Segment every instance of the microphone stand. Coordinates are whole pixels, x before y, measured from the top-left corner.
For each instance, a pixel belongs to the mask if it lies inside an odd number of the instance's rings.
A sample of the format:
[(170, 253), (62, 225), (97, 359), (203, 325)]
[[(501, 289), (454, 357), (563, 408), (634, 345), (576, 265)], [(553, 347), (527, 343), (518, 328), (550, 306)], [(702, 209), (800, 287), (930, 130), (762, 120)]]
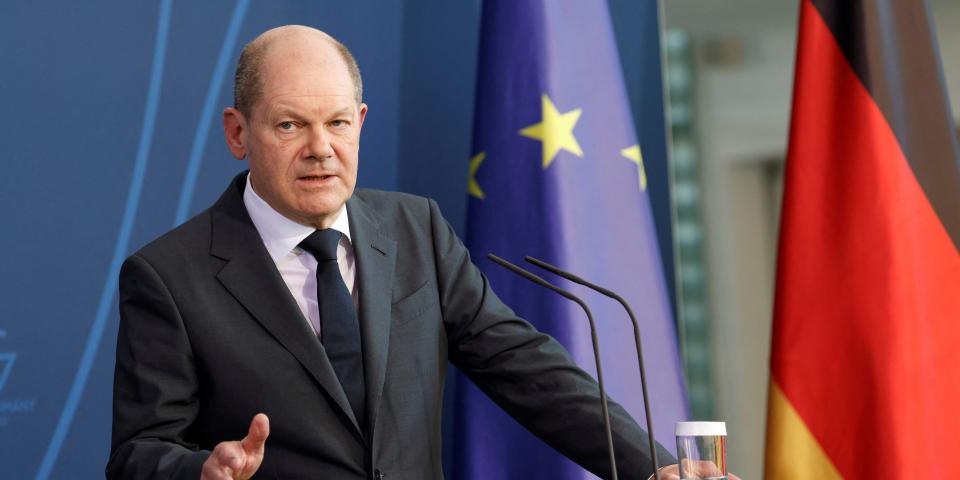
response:
[(575, 283), (585, 286), (619, 302), (627, 312), (633, 327), (637, 353), (645, 412), (650, 453), (654, 471), (654, 480), (659, 480), (659, 465), (656, 453), (655, 442), (653, 430), (651, 410), (643, 358), (639, 324), (631, 308), (621, 296), (607, 289), (594, 284), (560, 268), (530, 256), (525, 256), (524, 260), (528, 262)]
[(612, 475), (612, 480), (618, 480), (617, 469), (613, 445), (607, 398), (605, 391), (599, 349), (599, 342), (595, 322), (589, 309), (583, 301), (571, 293), (551, 284), (542, 278), (512, 263), (493, 254), (488, 254), (488, 258), (499, 265), (539, 285), (549, 289), (577, 303), (586, 313), (590, 326), (597, 373), (597, 377), (600, 393), (601, 407)]

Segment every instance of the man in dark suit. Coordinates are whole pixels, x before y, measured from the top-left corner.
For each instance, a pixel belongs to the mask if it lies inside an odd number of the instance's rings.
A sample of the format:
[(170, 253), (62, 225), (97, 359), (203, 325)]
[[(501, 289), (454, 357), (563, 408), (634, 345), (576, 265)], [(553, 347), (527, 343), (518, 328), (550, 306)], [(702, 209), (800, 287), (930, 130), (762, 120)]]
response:
[[(568, 457), (601, 476), (610, 474), (594, 379), (575, 366), (561, 345), (519, 318), (497, 298), (432, 200), (401, 194), (355, 189), (359, 140), (367, 109), (355, 60), (341, 44), (324, 33), (305, 27), (289, 26), (267, 31), (244, 49), (236, 76), (235, 107), (223, 111), (227, 144), (236, 159), (248, 159), (250, 172), (237, 176), (214, 206), (130, 256), (122, 268), (112, 450), (107, 470), (109, 478), (335, 478), (441, 479), (441, 404), (447, 360), (454, 363), (513, 417)], [(653, 472), (644, 433), (620, 406), (610, 404), (621, 478), (645, 478)]]

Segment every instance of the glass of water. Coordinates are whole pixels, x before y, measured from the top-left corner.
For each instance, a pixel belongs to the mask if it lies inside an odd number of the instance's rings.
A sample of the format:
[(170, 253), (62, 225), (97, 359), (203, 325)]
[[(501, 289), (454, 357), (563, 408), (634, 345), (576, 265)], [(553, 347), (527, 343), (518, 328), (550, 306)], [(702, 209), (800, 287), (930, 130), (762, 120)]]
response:
[(680, 478), (694, 480), (727, 480), (726, 457), (726, 427), (724, 422), (678, 422), (676, 428), (676, 437), (679, 466)]

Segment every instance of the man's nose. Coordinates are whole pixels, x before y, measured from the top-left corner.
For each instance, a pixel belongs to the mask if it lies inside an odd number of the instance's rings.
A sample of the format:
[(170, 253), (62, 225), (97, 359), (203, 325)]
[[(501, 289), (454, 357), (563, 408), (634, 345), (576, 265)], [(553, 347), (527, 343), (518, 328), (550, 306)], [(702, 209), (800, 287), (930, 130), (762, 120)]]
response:
[(308, 146), (308, 154), (312, 157), (319, 159), (331, 157), (335, 154), (330, 141), (331, 140), (330, 135), (323, 127), (317, 128), (311, 130)]

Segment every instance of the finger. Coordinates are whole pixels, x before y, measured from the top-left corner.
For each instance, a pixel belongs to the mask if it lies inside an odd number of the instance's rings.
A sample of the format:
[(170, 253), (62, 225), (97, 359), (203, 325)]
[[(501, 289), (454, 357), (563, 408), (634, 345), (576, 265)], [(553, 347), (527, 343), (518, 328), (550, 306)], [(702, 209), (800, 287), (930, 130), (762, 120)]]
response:
[[(675, 464), (663, 467), (658, 470), (658, 477), (660, 480), (679, 480), (680, 478), (678, 474), (679, 470), (679, 466)], [(651, 480), (657, 478), (657, 477), (651, 476), (650, 478)]]
[(230, 477), (223, 473), (212, 469), (209, 471), (205, 468), (202, 472), (201, 476), (201, 480), (231, 480)]
[(245, 453), (244, 463), (242, 467), (236, 471), (235, 477), (239, 479), (244, 480), (251, 478), (259, 468), (263, 460), (265, 447), (265, 442), (269, 434), (269, 421), (266, 415), (259, 413), (252, 419), (247, 435), (240, 443), (242, 449)]
[(212, 473), (208, 474), (205, 470), (202, 475), (201, 480), (233, 480), (231, 476), (227, 473), (221, 470), (211, 470)]
[(706, 476), (722, 476), (723, 474), (722, 470), (714, 462), (710, 461), (699, 461), (697, 467), (696, 471), (699, 475)]
[(258, 413), (252, 420), (246, 437), (240, 442), (243, 450), (249, 454), (259, 455), (263, 454), (264, 445), (266, 440), (269, 435), (269, 421), (267, 416), (262, 413)]
[(223, 464), (224, 456), (229, 454), (223, 454), (223, 447), (218, 446), (203, 464), (202, 469), (201, 480), (232, 480), (231, 470), (228, 466)]
[(240, 443), (235, 441), (220, 442), (214, 449), (210, 459), (215, 462), (213, 466), (219, 471), (225, 472), (229, 478), (236, 472), (240, 471), (244, 465), (246, 455)]

